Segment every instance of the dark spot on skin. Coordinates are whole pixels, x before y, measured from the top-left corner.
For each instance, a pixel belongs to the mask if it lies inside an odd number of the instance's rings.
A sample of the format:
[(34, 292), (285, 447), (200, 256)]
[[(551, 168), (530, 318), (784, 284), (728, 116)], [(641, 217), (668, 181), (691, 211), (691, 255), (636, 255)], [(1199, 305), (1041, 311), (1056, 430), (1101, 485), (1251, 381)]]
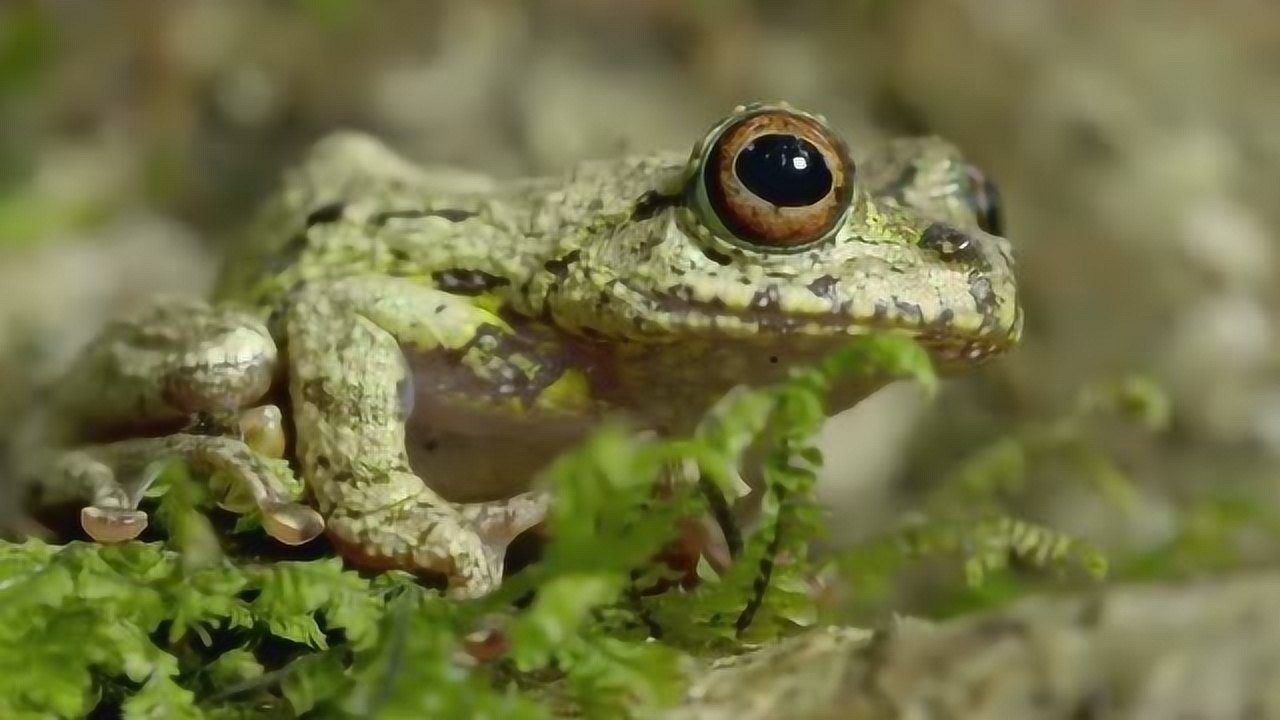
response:
[(686, 284), (678, 284), (670, 286), (665, 293), (674, 299), (686, 302), (691, 302), (694, 297), (694, 289), (690, 286)]
[(603, 208), (603, 201), (599, 198), (593, 198), (587, 203), (586, 210), (590, 213), (595, 213), (601, 211)]
[(303, 383), (301, 393), (303, 401), (318, 408), (326, 407), (333, 400), (323, 386), (318, 380), (309, 380)]
[(919, 326), (923, 324), (923, 312), (921, 308), (918, 304), (901, 301), (894, 298), (894, 303), (899, 313), (913, 326)]
[(994, 293), (990, 279), (985, 275), (975, 272), (970, 274), (969, 283), (969, 292), (977, 308), (982, 315), (983, 319), (979, 328), (979, 332), (990, 331), (996, 326), (1000, 300)]
[(434, 210), (397, 210), (385, 211), (374, 214), (370, 219), (371, 223), (381, 226), (394, 219), (409, 219), (431, 217), (440, 217), (451, 222), (460, 222), (475, 216), (476, 212), (466, 210), (450, 208), (443, 208)]
[(981, 257), (976, 248), (972, 237), (964, 231), (944, 223), (933, 223), (921, 235), (919, 242), (920, 247), (936, 252), (940, 258), (946, 261), (980, 262)]
[(321, 455), (316, 458), (316, 467), (322, 470), (326, 470), (330, 469), (331, 465), (331, 461), (327, 456)]
[(817, 297), (833, 302), (837, 301), (835, 289), (838, 284), (838, 280), (834, 277), (829, 275), (824, 275), (814, 280), (807, 285), (807, 289)]
[(316, 208), (310, 212), (306, 218), (305, 223), (307, 229), (316, 225), (335, 222), (341, 219), (344, 213), (345, 205), (340, 202), (333, 202)]
[(607, 282), (601, 289), (598, 299), (601, 307), (606, 306), (612, 302), (618, 297), (626, 294), (626, 285), (620, 280), (615, 279)]
[(276, 274), (285, 270), (294, 265), (298, 259), (308, 247), (308, 241), (305, 233), (299, 233), (292, 236), (279, 251), (265, 264), (268, 274)]
[(887, 316), (890, 308), (886, 302), (878, 300), (874, 307), (872, 319), (878, 321), (884, 320)]
[(461, 222), (475, 216), (476, 212), (459, 209), (451, 209), (447, 208), (429, 212), (426, 216), (440, 217), (451, 222)]
[(774, 308), (778, 306), (780, 302), (780, 293), (777, 287), (772, 285), (758, 291), (754, 294), (750, 303), (750, 308), (761, 310), (766, 310)]
[(778, 356), (774, 355), (770, 355), (772, 356), (769, 356), (769, 362), (772, 364), (776, 364), (780, 361), (779, 360)]
[(732, 258), (729, 256), (714, 249), (707, 247), (700, 247), (700, 248), (705, 256), (712, 261), (722, 266), (729, 266), (732, 262)]
[(509, 279), (479, 270), (461, 269), (454, 269), (434, 273), (432, 277), (439, 288), (450, 293), (467, 296), (474, 296), (490, 290), (510, 285)]
[(670, 196), (662, 195), (654, 191), (647, 191), (636, 200), (631, 217), (631, 221), (636, 221), (650, 219), (666, 208), (676, 205), (680, 200), (680, 196)]
[(569, 266), (577, 262), (582, 254), (579, 250), (574, 250), (561, 257), (544, 262), (544, 269), (557, 277), (564, 277), (568, 272)]

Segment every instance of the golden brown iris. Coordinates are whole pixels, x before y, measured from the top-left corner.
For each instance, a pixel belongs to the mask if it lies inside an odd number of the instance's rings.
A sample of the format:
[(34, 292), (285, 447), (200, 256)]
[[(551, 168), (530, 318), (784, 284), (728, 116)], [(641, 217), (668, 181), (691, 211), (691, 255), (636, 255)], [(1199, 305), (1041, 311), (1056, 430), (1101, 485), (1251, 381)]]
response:
[(844, 143), (819, 122), (806, 116), (784, 110), (773, 109), (747, 116), (726, 127), (714, 141), (701, 171), (709, 204), (722, 224), (737, 238), (760, 246), (784, 249), (805, 245), (826, 237), (843, 216), (852, 199), (854, 168)]

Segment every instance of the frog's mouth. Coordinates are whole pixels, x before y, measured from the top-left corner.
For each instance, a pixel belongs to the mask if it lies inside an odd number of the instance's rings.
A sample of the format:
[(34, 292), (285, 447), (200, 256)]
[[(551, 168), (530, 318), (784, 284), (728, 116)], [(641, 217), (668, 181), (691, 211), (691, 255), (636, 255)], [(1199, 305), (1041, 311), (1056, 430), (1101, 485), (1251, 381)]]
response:
[[(792, 341), (810, 340), (835, 343), (845, 338), (876, 333), (902, 334), (914, 338), (938, 360), (976, 363), (1007, 351), (1019, 340), (1022, 323), (1022, 311), (1015, 303), (1012, 321), (1003, 324), (995, 321), (994, 314), (961, 319), (953, 309), (938, 317), (926, 318), (917, 306), (902, 303), (874, 303), (872, 314), (860, 314), (851, 310), (848, 302), (823, 312), (799, 312), (782, 307), (779, 303), (760, 302), (758, 307), (734, 307), (720, 299), (698, 300), (683, 294), (666, 294), (643, 290), (626, 281), (621, 281), (627, 296), (623, 301), (645, 319), (640, 328), (643, 334), (663, 336), (694, 334), (752, 341), (785, 337)], [(977, 327), (977, 332), (962, 330), (967, 326)]]

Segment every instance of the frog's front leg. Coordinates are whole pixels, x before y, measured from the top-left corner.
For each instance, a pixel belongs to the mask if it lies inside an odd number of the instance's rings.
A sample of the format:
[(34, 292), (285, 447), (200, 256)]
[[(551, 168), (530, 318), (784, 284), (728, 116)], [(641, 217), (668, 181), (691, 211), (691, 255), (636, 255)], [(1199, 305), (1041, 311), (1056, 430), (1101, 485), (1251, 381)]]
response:
[(462, 298), (404, 279), (373, 275), (313, 282), (296, 293), (286, 306), (285, 329), (298, 462), (325, 519), (329, 537), (351, 563), (377, 569), (395, 568), (446, 576), (451, 595), (478, 596), (493, 590), (500, 583), (506, 546), (516, 535), (543, 520), (548, 500), (543, 492), (524, 493), (505, 500), (466, 504), (451, 504), (414, 473), (407, 453), (405, 423), (412, 409), (414, 381), (404, 353), (443, 353), (453, 362), (472, 367), (481, 385), (498, 384), (485, 376), (498, 358), (477, 349), (477, 345), (511, 330), (497, 317)]
[[(84, 349), (54, 390), (47, 427), (55, 456), (52, 460), (36, 459), (34, 470), (41, 503), (85, 502), (79, 518), (86, 533), (104, 543), (135, 538), (147, 525), (146, 515), (137, 507), (154, 477), (160, 461), (180, 458), (198, 471), (218, 472), (260, 510), (265, 529), (280, 541), (295, 544), (314, 538), (324, 527), (316, 511), (292, 501), (286, 483), (266, 458), (283, 455), (283, 432), (279, 410), (271, 406), (243, 409), (268, 393), (276, 367), (276, 347), (265, 327), (254, 316), (196, 301), (177, 300), (157, 304), (139, 317), (109, 325)], [(237, 437), (187, 432), (194, 418), (203, 418)]]

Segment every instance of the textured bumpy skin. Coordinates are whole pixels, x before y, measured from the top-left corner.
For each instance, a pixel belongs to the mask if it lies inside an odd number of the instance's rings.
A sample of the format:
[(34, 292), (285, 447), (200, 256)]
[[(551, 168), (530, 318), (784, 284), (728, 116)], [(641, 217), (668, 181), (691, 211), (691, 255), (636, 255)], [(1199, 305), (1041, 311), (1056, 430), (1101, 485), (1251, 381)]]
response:
[[(135, 508), (147, 477), (136, 458), (179, 455), (216, 470), (263, 513), (269, 533), (286, 542), (304, 542), (324, 530), (352, 563), (444, 574), (458, 595), (484, 594), (499, 582), (505, 545), (541, 519), (548, 499), (532, 485), (544, 463), (581, 437), (604, 414), (619, 413), (660, 434), (686, 430), (713, 401), (735, 385), (767, 383), (834, 348), (851, 335), (878, 330), (902, 331), (920, 338), (946, 367), (968, 365), (1015, 344), (1022, 324), (1009, 245), (985, 231), (976, 174), (951, 145), (934, 138), (899, 141), (844, 171), (853, 179), (852, 200), (832, 232), (783, 252), (728, 237), (698, 198), (699, 166), (715, 130), (689, 154), (661, 153), (580, 164), (560, 177), (502, 183), (455, 171), (418, 168), (370, 137), (347, 132), (321, 141), (230, 256), (213, 303), (160, 307), (149, 315), (108, 329), (88, 350), (58, 392), (67, 444), (95, 441), (63, 456), (46, 489), (51, 496), (89, 499), (82, 523), (95, 536), (109, 541), (135, 535), (146, 518)], [(290, 501), (281, 454), (302, 477), (316, 509)], [(837, 389), (831, 410), (848, 407), (872, 389), (864, 385)], [(761, 106), (737, 109), (718, 129)]]

